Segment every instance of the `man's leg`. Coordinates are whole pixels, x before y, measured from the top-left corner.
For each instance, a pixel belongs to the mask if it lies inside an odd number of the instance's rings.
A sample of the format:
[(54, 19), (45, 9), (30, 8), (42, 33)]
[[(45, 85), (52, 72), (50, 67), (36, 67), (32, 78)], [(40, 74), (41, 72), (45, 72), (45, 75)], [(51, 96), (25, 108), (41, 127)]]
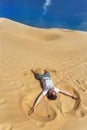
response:
[(47, 77), (51, 77), (49, 72), (45, 70), (43, 71), (45, 72), (43, 76)]
[(41, 80), (42, 80), (42, 75), (39, 73), (37, 73), (32, 70), (31, 70), (33, 73), (36, 79)]
[(35, 78), (39, 80), (42, 80), (42, 75), (39, 73), (35, 73)]

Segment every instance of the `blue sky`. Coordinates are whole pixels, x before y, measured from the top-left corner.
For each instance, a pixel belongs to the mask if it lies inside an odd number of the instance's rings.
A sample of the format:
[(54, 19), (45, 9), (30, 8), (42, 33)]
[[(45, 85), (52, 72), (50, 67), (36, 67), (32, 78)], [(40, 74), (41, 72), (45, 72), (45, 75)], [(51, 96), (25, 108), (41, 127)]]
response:
[(87, 0), (0, 0), (0, 17), (10, 18), (11, 19), (28, 25), (33, 26), (44, 28), (66, 28), (70, 29), (79, 30), (87, 31)]

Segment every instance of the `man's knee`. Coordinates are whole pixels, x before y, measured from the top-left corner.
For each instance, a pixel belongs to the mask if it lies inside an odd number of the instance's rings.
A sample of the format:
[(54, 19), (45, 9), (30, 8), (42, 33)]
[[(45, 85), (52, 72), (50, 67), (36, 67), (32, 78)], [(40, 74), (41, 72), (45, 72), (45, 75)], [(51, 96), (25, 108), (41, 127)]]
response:
[(50, 73), (47, 71), (46, 73), (45, 71), (45, 76), (50, 77)]
[(35, 78), (39, 80), (43, 79), (42, 78), (42, 75), (38, 73), (35, 73)]

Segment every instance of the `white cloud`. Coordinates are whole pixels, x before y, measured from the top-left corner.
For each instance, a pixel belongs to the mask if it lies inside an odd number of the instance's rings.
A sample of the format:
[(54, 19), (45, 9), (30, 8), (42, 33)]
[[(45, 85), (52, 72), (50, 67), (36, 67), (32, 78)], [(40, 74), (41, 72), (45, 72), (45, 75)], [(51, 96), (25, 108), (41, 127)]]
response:
[(48, 8), (51, 4), (52, 0), (46, 0), (44, 4), (43, 5), (43, 10), (44, 8), (43, 15), (47, 14), (46, 13)]

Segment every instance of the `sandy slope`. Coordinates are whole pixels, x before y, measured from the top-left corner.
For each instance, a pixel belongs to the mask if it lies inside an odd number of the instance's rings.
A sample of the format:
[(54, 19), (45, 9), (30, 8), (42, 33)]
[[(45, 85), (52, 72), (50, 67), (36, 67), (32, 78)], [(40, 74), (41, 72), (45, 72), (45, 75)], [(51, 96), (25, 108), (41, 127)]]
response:
[[(57, 29), (40, 29), (34, 28), (18, 23), (12, 21), (7, 19), (1, 18), (0, 21), (0, 79), (0, 130), (30, 130), (28, 129), (37, 130), (41, 129), (49, 130), (53, 129), (58, 130), (87, 130), (87, 32), (82, 32), (69, 30)], [(27, 115), (27, 112), (31, 106), (35, 98), (41, 92), (41, 88), (39, 83), (34, 77), (30, 70), (33, 69), (37, 71), (43, 73), (43, 70), (47, 68), (50, 72), (54, 82), (56, 86), (73, 94), (80, 96), (80, 99), (76, 101), (62, 95), (58, 94), (58, 99), (55, 101), (49, 101), (45, 96), (36, 109), (34, 114), (30, 116)]]

